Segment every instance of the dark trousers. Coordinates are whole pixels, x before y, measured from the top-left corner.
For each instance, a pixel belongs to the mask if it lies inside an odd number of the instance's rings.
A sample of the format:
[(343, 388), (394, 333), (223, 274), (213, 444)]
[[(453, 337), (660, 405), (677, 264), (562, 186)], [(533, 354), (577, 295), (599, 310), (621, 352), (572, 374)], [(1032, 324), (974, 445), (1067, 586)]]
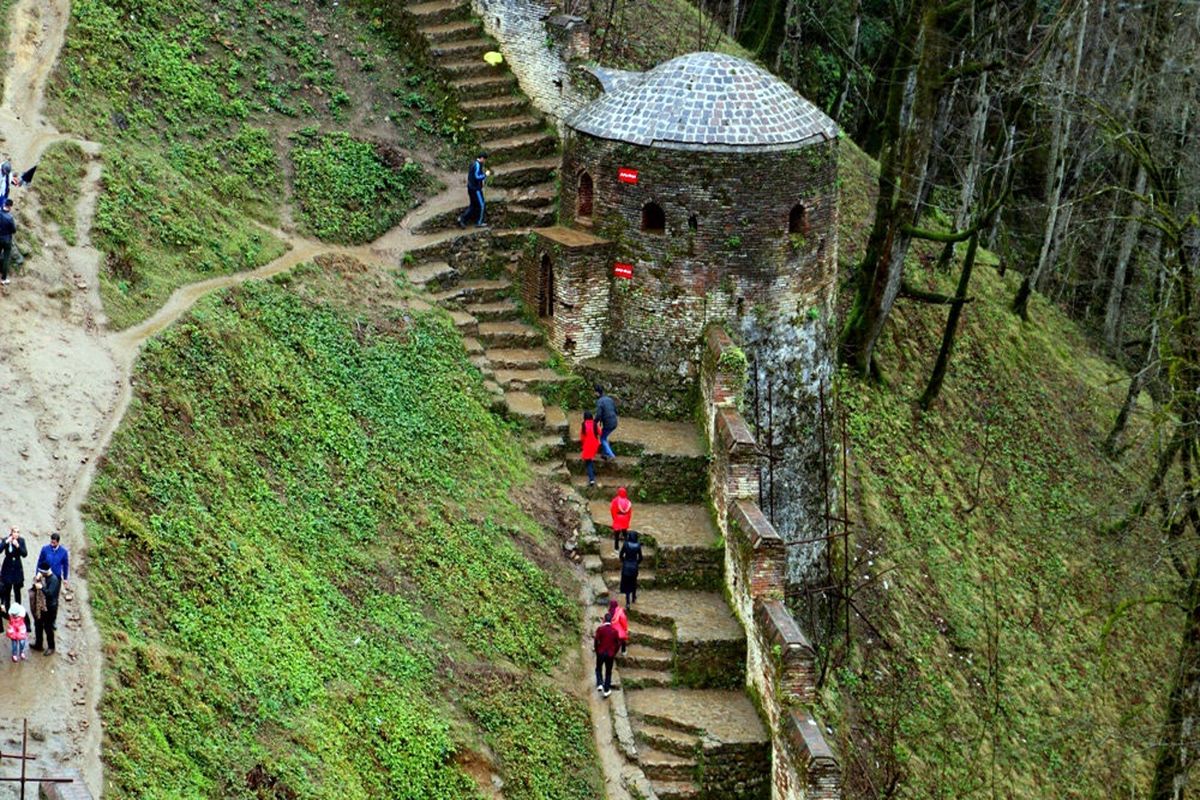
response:
[(7, 619), (7, 611), (12, 601), (21, 602), (20, 594), (23, 583), (0, 583), (0, 602), (2, 602), (2, 610), (3, 614)]
[(614, 550), (620, 551), (621, 541), (624, 531), (614, 529), (613, 533), (614, 537), (613, 542), (614, 546)]
[(459, 222), (463, 224), (468, 224), (473, 223), (479, 225), (483, 225), (484, 219), (485, 203), (482, 190), (468, 190), (469, 206), (459, 217)]
[(11, 239), (7, 241), (0, 240), (0, 279), (8, 279), (10, 265), (12, 258), (13, 247)]
[(615, 657), (613, 656), (605, 656), (598, 653), (596, 655), (597, 660), (595, 672), (596, 672), (596, 683), (598, 687), (602, 686), (605, 692), (611, 690), (611, 680)]
[(589, 483), (595, 483), (595, 474), (594, 461), (589, 459), (584, 461), (587, 476)]
[(41, 649), (44, 635), (46, 643), (46, 648), (52, 651), (55, 647), (55, 627), (58, 609), (57, 606), (46, 609), (42, 616), (34, 622), (35, 638), (34, 649)]

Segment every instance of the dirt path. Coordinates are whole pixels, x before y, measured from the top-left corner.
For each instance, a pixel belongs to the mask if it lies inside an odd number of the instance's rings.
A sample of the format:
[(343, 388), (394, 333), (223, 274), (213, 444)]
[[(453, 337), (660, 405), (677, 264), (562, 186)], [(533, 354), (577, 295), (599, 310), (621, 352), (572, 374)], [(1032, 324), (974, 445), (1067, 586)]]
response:
[[(178, 289), (151, 319), (120, 333), (107, 332), (99, 292), (100, 254), (92, 247), (90, 234), (102, 166), (94, 158), (88, 167), (76, 209), (78, 246), (67, 246), (53, 226), (38, 226), (36, 194), (17, 190), (19, 224), (44, 239), (44, 253), (30, 261), (0, 293), (0, 526), (19, 525), (31, 551), (24, 568), (29, 584), (40, 548), (57, 529), (72, 554), (72, 573), (59, 618), (58, 656), (46, 658), (34, 652), (24, 665), (0, 660), (0, 678), (5, 684), (0, 747), (7, 752), (18, 746), (22, 719), (29, 719), (35, 761), (29, 767), (33, 775), (78, 768), (95, 797), (102, 790), (101, 729), (97, 706), (103, 684), (100, 639), (88, 603), (86, 540), (80, 509), (92, 481), (95, 464), (121, 420), (131, 397), (130, 377), (142, 344), (181, 316), (204, 294), (248, 280), (277, 274), (323, 253), (344, 253), (368, 262), (397, 265), (400, 253), (445, 236), (412, 234), (411, 229), (452, 201), (450, 190), (434, 197), (373, 245), (355, 248), (332, 247), (276, 231), (291, 247), (284, 256), (254, 271), (215, 278)], [(92, 157), (100, 153), (99, 145), (56, 131), (42, 115), (46, 85), (64, 41), (70, 10), (69, 0), (20, 0), (10, 12), (9, 68), (0, 109), (0, 138), (18, 170), (36, 163), (48, 144), (76, 139)], [(16, 796), (16, 790), (4, 784), (0, 797)]]

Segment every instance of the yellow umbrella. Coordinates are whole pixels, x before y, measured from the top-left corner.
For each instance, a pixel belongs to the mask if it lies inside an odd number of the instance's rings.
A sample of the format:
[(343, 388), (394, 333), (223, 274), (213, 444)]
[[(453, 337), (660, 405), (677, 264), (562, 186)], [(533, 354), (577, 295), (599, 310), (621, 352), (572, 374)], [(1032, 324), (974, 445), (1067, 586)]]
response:
[(493, 66), (499, 65), (503, 62), (504, 58), (500, 52), (494, 51), (488, 51), (483, 56), (483, 60), (487, 63)]

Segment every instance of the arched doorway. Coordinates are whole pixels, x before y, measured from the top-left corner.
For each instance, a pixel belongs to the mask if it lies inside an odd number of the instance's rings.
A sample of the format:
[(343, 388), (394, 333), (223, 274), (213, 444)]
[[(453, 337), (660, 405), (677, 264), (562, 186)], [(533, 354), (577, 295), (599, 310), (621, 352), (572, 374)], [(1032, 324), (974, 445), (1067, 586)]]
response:
[(554, 278), (552, 262), (548, 254), (543, 254), (540, 265), (538, 288), (538, 318), (548, 318), (554, 316)]
[(579, 174), (577, 189), (577, 217), (586, 219), (591, 217), (593, 212), (593, 205), (594, 191), (593, 180), (588, 172), (584, 171)]
[(665, 213), (662, 207), (656, 203), (651, 202), (644, 205), (642, 209), (642, 215), (641, 230), (647, 233), (660, 235), (665, 233)]
[(791, 210), (789, 217), (788, 228), (788, 233), (804, 235), (808, 234), (808, 223), (806, 207), (802, 204), (796, 204)]

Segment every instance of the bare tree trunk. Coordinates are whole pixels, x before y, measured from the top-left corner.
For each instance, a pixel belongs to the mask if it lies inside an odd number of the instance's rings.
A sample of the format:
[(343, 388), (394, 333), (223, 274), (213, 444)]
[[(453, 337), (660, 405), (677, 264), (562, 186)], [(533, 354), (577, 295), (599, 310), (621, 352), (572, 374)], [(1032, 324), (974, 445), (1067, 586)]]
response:
[(1162, 317), (1166, 312), (1167, 299), (1165, 289), (1165, 269), (1160, 265), (1156, 272), (1154, 296), (1155, 305), (1141, 369), (1132, 376), (1126, 396), (1112, 428), (1104, 443), (1104, 452), (1111, 457), (1119, 454), (1119, 443), (1138, 398), (1145, 387), (1156, 371), (1158, 356), (1160, 322)]
[(859, 55), (861, 26), (862, 22), (862, 0), (855, 0), (852, 25), (851, 24), (850, 62), (847, 66), (840, 91), (831, 113), (834, 120), (841, 120), (841, 116), (845, 106), (854, 76), (857, 72), (857, 64)]
[(1142, 225), (1141, 216), (1144, 211), (1142, 202), (1137, 198), (1145, 195), (1147, 183), (1147, 172), (1144, 164), (1139, 164), (1133, 190), (1137, 196), (1132, 200), (1128, 219), (1125, 225), (1108, 294), (1103, 331), (1103, 335), (1106, 346), (1114, 353), (1117, 349), (1119, 320), (1128, 265)]
[(1195, 740), (1200, 729), (1200, 561), (1193, 567), (1185, 604), (1186, 616), (1179, 654), (1168, 698), (1168, 707), (1150, 795), (1151, 800), (1183, 800), (1187, 787), (1187, 779), (1195, 754)]
[(1066, 170), (1065, 149), (1071, 136), (1072, 118), (1065, 107), (1067, 87), (1076, 88), (1081, 64), (1088, 16), (1088, 0), (1082, 0), (1080, 9), (1069, 79), (1062, 78), (1058, 82), (1059, 89), (1052, 108), (1051, 141), (1047, 164), (1046, 194), (1047, 214), (1038, 259), (1033, 270), (1027, 274), (1012, 304), (1013, 311), (1024, 319), (1028, 319), (1028, 300), (1033, 291), (1037, 289), (1039, 282), (1049, 263), (1057, 229)]

